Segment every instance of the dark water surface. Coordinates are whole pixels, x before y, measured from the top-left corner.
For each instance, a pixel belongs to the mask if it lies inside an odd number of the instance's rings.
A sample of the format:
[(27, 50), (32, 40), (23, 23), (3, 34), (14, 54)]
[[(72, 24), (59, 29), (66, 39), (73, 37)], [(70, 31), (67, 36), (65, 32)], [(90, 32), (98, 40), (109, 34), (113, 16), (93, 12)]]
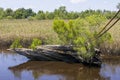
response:
[(61, 62), (53, 62), (35, 61), (27, 61), (29, 60), (25, 57), (14, 53), (6, 52), (0, 52), (0, 80), (120, 80), (120, 57), (112, 57), (106, 58), (105, 57), (104, 62), (101, 67), (102, 68), (88, 67), (87, 67), (81, 64), (73, 64)]

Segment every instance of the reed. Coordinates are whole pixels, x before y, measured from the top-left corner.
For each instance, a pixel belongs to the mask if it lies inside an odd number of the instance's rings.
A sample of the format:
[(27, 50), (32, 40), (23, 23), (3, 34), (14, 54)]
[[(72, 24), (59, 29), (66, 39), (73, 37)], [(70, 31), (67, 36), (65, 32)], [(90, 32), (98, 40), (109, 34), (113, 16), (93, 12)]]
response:
[[(27, 47), (31, 45), (32, 41), (34, 38), (38, 38), (38, 39), (42, 40), (42, 44), (59, 44), (61, 43), (57, 35), (52, 28), (52, 26), (53, 20), (35, 20), (29, 21), (31, 20), (23, 19), (18, 20), (14, 19), (16, 20), (0, 20), (0, 48), (2, 48), (6, 47), (6, 48), (10, 47), (10, 46), (14, 40), (19, 39), (20, 39), (20, 41), (23, 47)], [(113, 38), (113, 43), (110, 44), (106, 43), (105, 43), (101, 45), (101, 49), (103, 53), (116, 54), (120, 54), (120, 37), (119, 39), (120, 35), (120, 21), (116, 24), (115, 24), (113, 28), (111, 28), (109, 32), (112, 34)]]
[[(111, 34), (113, 38), (113, 42), (111, 43), (105, 43), (101, 45), (101, 49), (103, 53), (113, 55), (120, 55), (120, 21), (114, 25), (109, 31)], [(111, 24), (112, 24), (112, 23), (111, 22)]]
[(52, 20), (36, 20), (32, 21), (26, 20), (0, 20), (0, 45), (1, 43), (0, 47), (9, 47), (14, 40), (16, 39), (20, 39), (22, 44), (23, 44), (24, 48), (25, 47), (30, 45), (32, 40), (35, 38), (37, 38), (43, 41), (43, 44), (58, 44), (60, 42), (58, 38), (56, 33), (53, 31), (52, 26)]

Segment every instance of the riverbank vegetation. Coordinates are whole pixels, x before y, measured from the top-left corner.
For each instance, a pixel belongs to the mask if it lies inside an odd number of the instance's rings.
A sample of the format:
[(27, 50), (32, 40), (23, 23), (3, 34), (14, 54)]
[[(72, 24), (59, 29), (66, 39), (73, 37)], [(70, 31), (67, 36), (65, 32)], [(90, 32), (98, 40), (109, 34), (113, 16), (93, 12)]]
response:
[(21, 44), (23, 47), (27, 47), (30, 46), (31, 43), (34, 38), (37, 38), (42, 40), (42, 44), (58, 44), (59, 42), (57, 35), (53, 30), (51, 26), (52, 26), (52, 22), (54, 21), (50, 20), (44, 20), (40, 21), (38, 20), (30, 21), (23, 19), (25, 20), (21, 19), (23, 20), (0, 20), (0, 43), (1, 49), (4, 46), (9, 47), (13, 41), (14, 42), (16, 39), (20, 39)]
[(74, 50), (78, 52), (77, 53), (81, 56), (85, 58), (89, 58), (94, 57), (95, 53), (94, 48), (99, 48), (101, 44), (106, 42), (107, 43), (111, 42), (112, 40), (111, 34), (107, 32), (108, 33), (106, 33), (102, 36), (99, 38), (98, 37), (98, 33), (101, 29), (102, 28), (102, 24), (104, 23), (106, 19), (105, 16), (101, 15), (97, 15), (93, 14), (95, 15), (86, 16), (85, 18), (79, 18), (75, 20), (70, 20), (67, 22), (66, 22), (63, 20), (54, 20), (53, 24), (53, 28), (56, 33), (57, 33), (59, 38), (63, 43), (63, 45), (72, 45)]
[[(93, 37), (91, 38), (95, 38), (96, 32), (97, 32), (112, 18), (116, 12), (117, 11), (111, 11), (103, 10), (105, 11), (97, 10), (87, 10), (80, 12), (72, 12), (74, 11), (69, 12), (67, 11), (65, 6), (62, 6), (57, 9), (56, 9), (52, 12), (45, 12), (40, 10), (38, 13), (33, 12), (32, 9), (28, 9), (20, 8), (14, 11), (13, 10), (9, 8), (5, 10), (2, 8), (0, 8), (0, 48), (5, 48), (3, 47), (9, 48), (11, 44), (11, 48), (12, 47), (16, 47), (15, 43), (16, 44), (21, 46), (18, 47), (23, 47), (34, 48), (37, 42), (34, 43), (35, 38), (40, 40), (40, 44), (64, 44), (71, 44), (76, 42), (76, 46), (78, 43), (78, 42), (83, 43), (84, 46), (86, 42), (83, 41), (85, 40), (82, 40), (85, 33), (87, 39)], [(113, 53), (120, 54), (120, 47), (119, 43), (120, 41), (119, 37), (120, 33), (120, 26), (119, 28), (120, 22), (118, 22), (109, 32), (113, 37), (113, 43), (110, 44), (106, 42), (103, 43), (104, 39), (102, 41), (99, 45), (99, 48), (105, 53)], [(63, 19), (57, 22), (56, 23), (60, 25), (56, 27), (58, 28), (53, 27), (51, 27), (55, 25), (55, 22), (53, 23), (54, 20), (52, 19), (59, 19)], [(83, 35), (82, 36), (81, 34), (81, 39), (75, 36), (81, 33), (82, 34), (83, 31)], [(76, 25), (76, 28), (74, 32), (74, 29), (72, 27), (74, 26), (72, 25)], [(98, 20), (98, 22), (101, 21), (105, 23), (97, 23)], [(104, 21), (103, 16), (106, 18), (106, 21)], [(66, 33), (63, 33), (67, 30), (68, 31), (66, 35)], [(116, 18), (119, 18), (120, 16), (119, 14)], [(100, 40), (97, 40), (97, 44), (99, 41)], [(65, 30), (65, 31), (62, 29), (63, 27)], [(94, 33), (94, 36), (91, 36), (91, 34), (93, 35)], [(13, 43), (15, 44), (12, 45), (12, 42)], [(103, 15), (100, 17), (98, 16)], [(94, 16), (91, 15), (95, 14), (94, 15)], [(69, 29), (67, 29), (67, 28), (69, 27)], [(81, 31), (79, 29), (80, 27)], [(61, 33), (62, 35), (62, 36), (60, 35)]]
[[(29, 47), (31, 44), (34, 38), (40, 39), (42, 42), (42, 44), (60, 44), (62, 43), (59, 39), (57, 35), (52, 28), (53, 20), (39, 20), (41, 21), (37, 20), (31, 21), (23, 19), (19, 20), (15, 20), (17, 19), (13, 20), (0, 20), (0, 45), (1, 49), (5, 47), (8, 48), (9, 48), (12, 43), (17, 39), (20, 39), (21, 45), (24, 47)], [(107, 53), (111, 53), (111, 54), (115, 53), (116, 54), (120, 54), (120, 43), (119, 45), (120, 40), (119, 37), (120, 33), (120, 29), (119, 24), (120, 26), (120, 21), (111, 29), (110, 29), (109, 33), (110, 32), (113, 38), (113, 42), (111, 44), (105, 43), (100, 45), (101, 47), (102, 52)], [(107, 20), (103, 25), (103, 26), (109, 21)], [(65, 20), (65, 22), (68, 22), (68, 20)]]

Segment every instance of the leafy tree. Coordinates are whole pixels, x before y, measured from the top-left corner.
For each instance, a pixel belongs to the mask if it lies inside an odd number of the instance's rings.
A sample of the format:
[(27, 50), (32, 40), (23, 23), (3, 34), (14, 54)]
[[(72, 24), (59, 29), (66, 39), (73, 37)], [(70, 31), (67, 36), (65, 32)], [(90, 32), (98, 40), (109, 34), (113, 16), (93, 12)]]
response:
[(44, 20), (45, 18), (45, 13), (43, 11), (39, 11), (37, 15), (36, 14), (36, 19), (40, 20)]
[(36, 15), (35, 11), (34, 13), (30, 7), (29, 9), (27, 9), (25, 10), (26, 16), (27, 18), (31, 16), (35, 16)]
[(7, 8), (5, 11), (5, 17), (8, 18), (12, 18), (13, 16), (13, 10), (11, 8)]
[[(118, 3), (117, 7), (116, 5), (117, 9), (119, 9), (120, 11), (120, 3)], [(118, 14), (117, 18), (120, 18), (120, 14)]]
[(48, 12), (48, 10), (45, 14), (45, 19), (54, 19), (54, 13), (52, 12)]
[(66, 7), (64, 6), (63, 6), (59, 7), (59, 8), (54, 10), (54, 14), (57, 18), (58, 17), (62, 19), (66, 19), (67, 17), (67, 13), (69, 12), (66, 11)]
[[(92, 14), (98, 15), (102, 15), (106, 16), (107, 19), (111, 19), (116, 12), (115, 11), (111, 11), (105, 10), (104, 11), (98, 10), (91, 10), (91, 9), (80, 12), (75, 12), (73, 11), (69, 12), (67, 11), (65, 6), (60, 6), (59, 8), (54, 10), (53, 12), (49, 12), (47, 11), (45, 12), (41, 10), (37, 13), (33, 12), (31, 8), (27, 9), (23, 8), (18, 8), (18, 9), (14, 11), (10, 8), (9, 8), (4, 11), (4, 9), (2, 8), (0, 8), (0, 19), (6, 18), (9, 19), (13, 19), (11, 18), (18, 19), (28, 19), (26, 18), (31, 19), (39, 19), (37, 20), (52, 19), (56, 18), (65, 19), (77, 19), (78, 17), (83, 18), (85, 18), (87, 16), (94, 15)], [(118, 3), (117, 8), (119, 8), (119, 4)], [(119, 16), (116, 17), (119, 18)]]
[(117, 12), (111, 11), (113, 12), (106, 10), (104, 10), (103, 13), (104, 17), (105, 15), (107, 19), (111, 19), (115, 14)]
[(18, 19), (22, 19), (26, 18), (25, 13), (25, 9), (24, 8), (21, 8), (17, 9), (14, 13), (14, 18)]
[(117, 7), (116, 5), (117, 9), (119, 9), (120, 11), (120, 3), (118, 3)]
[(67, 19), (75, 19), (79, 17), (79, 13), (77, 12), (72, 12), (74, 11), (70, 12), (67, 14)]
[(0, 18), (1, 20), (4, 16), (4, 9), (2, 8), (0, 8)]
[(36, 14), (31, 10), (33, 9), (28, 9), (21, 8), (17, 9), (14, 13), (14, 18), (19, 19), (23, 19), (27, 18), (31, 16), (35, 16)]

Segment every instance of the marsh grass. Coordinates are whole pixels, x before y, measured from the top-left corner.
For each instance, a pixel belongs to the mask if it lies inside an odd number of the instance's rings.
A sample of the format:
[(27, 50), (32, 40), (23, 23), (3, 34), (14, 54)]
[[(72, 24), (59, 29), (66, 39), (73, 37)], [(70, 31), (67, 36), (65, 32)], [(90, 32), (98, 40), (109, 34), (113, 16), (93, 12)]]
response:
[(58, 44), (60, 42), (58, 38), (56, 33), (53, 31), (51, 25), (52, 27), (52, 20), (36, 20), (32, 21), (26, 20), (0, 20), (0, 42), (1, 46), (0, 44), (1, 48), (2, 46), (6, 46), (9, 47), (14, 40), (19, 38), (22, 45), (25, 47), (29, 46), (34, 38), (37, 38), (43, 41), (41, 42), (44, 44)]
[[(111, 54), (120, 55), (120, 21), (114, 25), (109, 31), (111, 34), (113, 38), (113, 42), (111, 43), (105, 43), (101, 45), (101, 49), (103, 53), (109, 54), (113, 55)], [(112, 23), (111, 22), (111, 24), (112, 24)]]
[[(0, 20), (0, 48), (9, 48), (12, 43), (13, 42), (17, 39), (20, 39), (21, 44), (23, 47), (27, 47), (30, 46), (34, 38), (40, 39), (42, 42), (42, 44), (59, 44), (61, 43), (57, 35), (53, 30), (52, 28), (53, 20), (27, 20), (23, 19), (25, 20)], [(101, 44), (101, 49), (103, 53), (116, 54), (120, 54), (120, 21), (116, 24), (115, 24), (113, 28), (111, 28), (109, 32), (112, 34), (113, 38), (113, 43), (110, 44), (106, 43)]]

